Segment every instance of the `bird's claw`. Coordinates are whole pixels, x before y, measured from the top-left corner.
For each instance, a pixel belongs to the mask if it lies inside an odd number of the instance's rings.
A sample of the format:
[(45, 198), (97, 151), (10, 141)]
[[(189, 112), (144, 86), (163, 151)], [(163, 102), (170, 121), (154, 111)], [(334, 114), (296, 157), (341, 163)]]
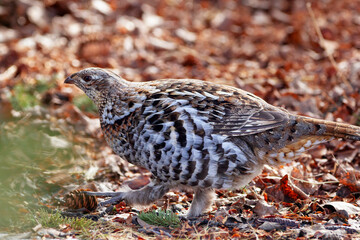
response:
[(120, 194), (122, 193), (120, 192), (96, 192), (86, 191), (82, 191), (82, 193), (83, 193), (90, 196), (106, 197), (114, 197), (119, 195)]
[(100, 204), (99, 202), (99, 206), (113, 205), (115, 205), (119, 203), (123, 200), (123, 194), (121, 193), (118, 194), (120, 195), (114, 196), (110, 199), (102, 202)]

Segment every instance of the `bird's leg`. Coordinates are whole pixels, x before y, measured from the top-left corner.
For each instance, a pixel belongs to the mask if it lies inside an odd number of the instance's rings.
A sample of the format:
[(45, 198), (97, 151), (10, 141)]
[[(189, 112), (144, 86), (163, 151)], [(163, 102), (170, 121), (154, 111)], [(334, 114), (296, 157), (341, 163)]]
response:
[(84, 192), (85, 194), (93, 196), (106, 197), (111, 197), (111, 199), (104, 201), (99, 204), (101, 206), (110, 205), (115, 205), (124, 200), (127, 204), (132, 205), (147, 205), (152, 203), (161, 198), (164, 194), (168, 192), (170, 188), (165, 184), (161, 182), (156, 181), (152, 181), (147, 185), (140, 189), (136, 190), (130, 190), (122, 192)]
[(94, 192), (84, 191), (85, 194), (90, 196), (107, 197), (111, 197), (110, 199), (99, 203), (99, 206), (103, 206), (111, 204), (111, 205), (115, 205), (124, 200), (124, 196), (125, 192)]
[(204, 189), (197, 188), (195, 191), (193, 201), (192, 201), (190, 209), (187, 215), (188, 218), (194, 218), (199, 216), (209, 208), (212, 204), (215, 198), (215, 194), (213, 189), (212, 188), (208, 188)]

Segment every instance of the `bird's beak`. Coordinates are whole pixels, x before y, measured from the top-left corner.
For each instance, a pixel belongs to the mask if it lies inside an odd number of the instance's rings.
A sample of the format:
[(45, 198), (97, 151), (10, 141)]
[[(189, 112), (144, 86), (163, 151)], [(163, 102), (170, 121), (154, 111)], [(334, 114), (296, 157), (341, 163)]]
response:
[(74, 81), (72, 77), (74, 75), (70, 75), (72, 76), (67, 77), (64, 82), (65, 83), (70, 84), (74, 84)]

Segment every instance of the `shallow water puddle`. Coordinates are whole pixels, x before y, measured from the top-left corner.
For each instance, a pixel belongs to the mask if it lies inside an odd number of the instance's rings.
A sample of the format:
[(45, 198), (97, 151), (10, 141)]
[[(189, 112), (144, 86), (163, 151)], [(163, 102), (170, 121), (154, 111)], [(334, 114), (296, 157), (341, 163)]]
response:
[(12, 229), (23, 229), (30, 226), (29, 217), (29, 212), (36, 210), (43, 203), (50, 199), (54, 193), (58, 192), (60, 188), (71, 183), (76, 184), (80, 181), (75, 169), (79, 166), (74, 164), (75, 160), (73, 148), (72, 144), (64, 138), (58, 130), (51, 128), (48, 122), (41, 120), (29, 120), (14, 122), (6, 122), (0, 123), (0, 227), (0, 232), (6, 232)]

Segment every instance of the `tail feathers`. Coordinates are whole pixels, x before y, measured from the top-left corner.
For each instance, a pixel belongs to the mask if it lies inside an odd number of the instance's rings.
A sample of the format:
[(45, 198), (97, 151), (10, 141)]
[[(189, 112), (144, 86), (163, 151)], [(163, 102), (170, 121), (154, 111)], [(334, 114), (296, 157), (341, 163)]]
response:
[(360, 141), (360, 127), (354, 125), (343, 123), (334, 122), (325, 120), (315, 119), (316, 118), (301, 117), (301, 119), (305, 122), (313, 124), (314, 128), (314, 135), (328, 136), (332, 136), (340, 138), (348, 139), (353, 140)]

